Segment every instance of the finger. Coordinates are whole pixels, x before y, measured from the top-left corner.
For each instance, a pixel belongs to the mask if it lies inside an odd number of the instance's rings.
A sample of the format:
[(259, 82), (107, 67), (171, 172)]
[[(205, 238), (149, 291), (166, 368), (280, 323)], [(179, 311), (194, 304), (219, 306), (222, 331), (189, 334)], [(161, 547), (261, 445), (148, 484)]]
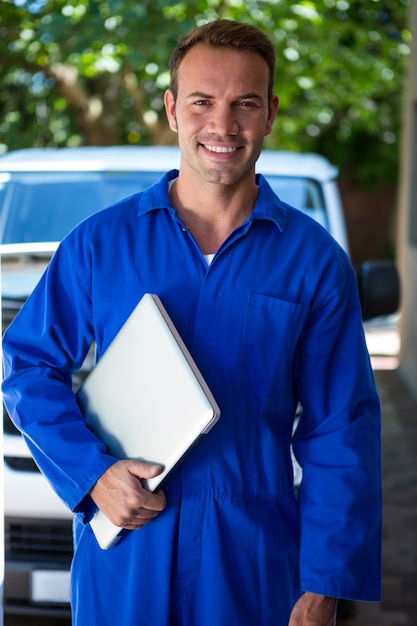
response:
[(163, 471), (163, 467), (161, 465), (153, 463), (148, 463), (140, 461), (132, 460), (129, 465), (129, 471), (137, 477), (140, 478), (152, 478), (158, 475)]
[(155, 518), (159, 515), (160, 511), (153, 510), (142, 508), (138, 511), (136, 516), (138, 520), (142, 522), (146, 522), (151, 520)]
[(129, 517), (123, 520), (123, 527), (129, 529), (133, 529), (140, 528), (145, 525), (149, 523), (159, 515), (160, 511), (156, 511), (142, 508), (140, 508)]
[(118, 513), (118, 525), (125, 528), (134, 527), (138, 527), (153, 520), (160, 514), (159, 510), (145, 508), (141, 506), (135, 508), (131, 507), (123, 512), (119, 510)]
[(166, 505), (166, 498), (164, 492), (161, 490), (155, 493), (148, 492), (147, 490), (143, 489), (144, 490), (137, 494), (137, 500), (134, 507), (137, 511), (138, 510), (154, 511), (156, 514), (164, 509)]

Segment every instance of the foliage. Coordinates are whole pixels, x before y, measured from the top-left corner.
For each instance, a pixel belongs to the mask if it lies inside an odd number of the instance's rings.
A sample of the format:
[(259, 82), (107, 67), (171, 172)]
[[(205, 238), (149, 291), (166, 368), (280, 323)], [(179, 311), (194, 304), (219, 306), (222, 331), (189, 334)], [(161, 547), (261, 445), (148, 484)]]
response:
[(269, 148), (319, 151), (341, 166), (353, 168), (357, 177), (368, 183), (396, 178), (402, 90), (409, 49), (410, 34), (407, 29), (409, 0), (297, 0), (190, 0), (186, 3), (163, 0), (7, 0), (0, 0), (0, 139), (2, 151), (31, 146), (44, 146), (172, 143), (176, 138), (168, 129), (163, 108), (163, 94), (169, 82), (168, 60), (178, 36), (196, 25), (220, 17), (250, 22), (264, 30), (272, 39), (277, 49), (276, 89), (281, 101), (279, 116), (272, 135), (266, 140)]

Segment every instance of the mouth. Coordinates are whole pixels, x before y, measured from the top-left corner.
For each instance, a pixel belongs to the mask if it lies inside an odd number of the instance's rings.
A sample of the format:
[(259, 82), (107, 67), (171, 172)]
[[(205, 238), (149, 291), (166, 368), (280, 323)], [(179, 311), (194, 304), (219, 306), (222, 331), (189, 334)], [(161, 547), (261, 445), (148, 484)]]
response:
[(218, 146), (206, 144), (202, 144), (204, 148), (210, 152), (221, 154), (228, 154), (236, 152), (239, 149), (236, 147)]

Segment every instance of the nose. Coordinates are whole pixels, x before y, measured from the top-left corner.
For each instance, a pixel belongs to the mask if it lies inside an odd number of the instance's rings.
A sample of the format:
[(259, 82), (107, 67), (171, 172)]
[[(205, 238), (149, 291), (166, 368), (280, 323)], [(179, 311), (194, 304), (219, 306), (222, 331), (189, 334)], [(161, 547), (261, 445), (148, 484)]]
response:
[(226, 104), (217, 103), (211, 110), (211, 114), (209, 122), (209, 131), (220, 136), (234, 136), (238, 134), (239, 130), (239, 125), (236, 113), (233, 107)]

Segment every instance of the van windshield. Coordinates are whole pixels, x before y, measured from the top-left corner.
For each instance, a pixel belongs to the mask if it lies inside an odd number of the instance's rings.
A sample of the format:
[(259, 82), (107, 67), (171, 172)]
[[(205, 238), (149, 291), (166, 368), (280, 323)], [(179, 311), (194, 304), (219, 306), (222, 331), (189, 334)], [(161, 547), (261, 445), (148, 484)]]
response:
[(59, 242), (80, 222), (90, 215), (122, 199), (147, 188), (157, 182), (161, 176), (161, 172), (89, 172), (63, 173), (23, 173), (12, 176), (6, 190), (3, 187), (3, 205), (0, 218), (1, 232), (1, 243), (5, 244), (51, 242)]

